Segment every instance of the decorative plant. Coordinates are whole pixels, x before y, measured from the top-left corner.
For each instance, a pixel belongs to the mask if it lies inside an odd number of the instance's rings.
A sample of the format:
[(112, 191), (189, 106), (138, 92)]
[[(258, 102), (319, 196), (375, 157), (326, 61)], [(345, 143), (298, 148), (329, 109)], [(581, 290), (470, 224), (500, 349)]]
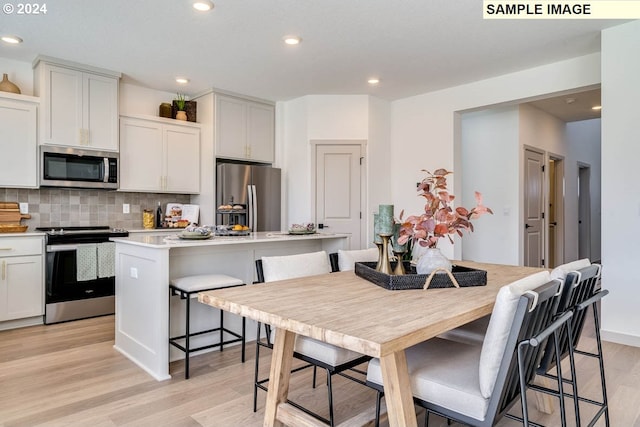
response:
[(453, 243), (452, 235), (456, 234), (462, 237), (463, 231), (474, 232), (472, 220), (486, 213), (494, 214), (489, 207), (482, 206), (482, 194), (475, 191), (476, 206), (470, 210), (463, 207), (453, 208), (452, 203), (455, 197), (447, 191), (447, 185), (446, 176), (453, 173), (444, 169), (438, 169), (432, 173), (423, 169), (428, 176), (422, 180), (417, 189), (418, 195), (426, 199), (423, 214), (409, 216), (406, 220), (402, 220), (404, 209), (400, 214), (401, 227), (398, 240), (398, 244), (405, 244), (410, 240), (419, 242), (420, 246), (435, 248), (440, 238), (448, 237), (450, 242)]
[(177, 98), (175, 101), (178, 111), (184, 111), (185, 109), (185, 105), (186, 103), (184, 94), (178, 93), (177, 94)]

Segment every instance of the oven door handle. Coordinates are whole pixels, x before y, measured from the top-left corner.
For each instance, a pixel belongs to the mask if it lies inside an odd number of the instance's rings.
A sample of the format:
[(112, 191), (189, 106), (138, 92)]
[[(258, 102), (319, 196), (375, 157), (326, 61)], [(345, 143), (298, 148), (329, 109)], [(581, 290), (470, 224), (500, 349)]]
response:
[(72, 251), (76, 251), (78, 247), (78, 245), (70, 244), (63, 244), (61, 245), (47, 245), (46, 248), (46, 252), (48, 253), (53, 252)]

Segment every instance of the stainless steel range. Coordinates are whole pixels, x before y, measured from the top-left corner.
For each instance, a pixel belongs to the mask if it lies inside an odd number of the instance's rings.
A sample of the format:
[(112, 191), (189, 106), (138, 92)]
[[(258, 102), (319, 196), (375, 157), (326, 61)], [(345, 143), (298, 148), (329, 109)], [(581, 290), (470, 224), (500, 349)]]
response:
[(45, 324), (49, 324), (115, 313), (115, 244), (109, 241), (109, 237), (123, 237), (128, 235), (127, 230), (113, 229), (108, 226), (93, 226), (91, 227), (41, 227), (36, 230), (46, 232), (46, 269)]

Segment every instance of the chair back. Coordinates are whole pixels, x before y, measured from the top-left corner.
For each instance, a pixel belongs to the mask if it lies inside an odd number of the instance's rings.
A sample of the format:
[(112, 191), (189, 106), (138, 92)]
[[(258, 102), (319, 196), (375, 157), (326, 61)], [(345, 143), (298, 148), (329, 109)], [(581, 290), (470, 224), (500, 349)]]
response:
[(378, 262), (379, 252), (377, 248), (367, 248), (369, 249), (353, 250), (340, 250), (336, 253), (329, 254), (332, 270), (333, 272), (342, 271), (349, 271), (354, 270), (356, 262)]
[[(576, 310), (576, 307), (593, 296), (597, 289), (597, 285), (600, 278), (601, 266), (598, 264), (591, 264), (577, 270), (570, 271), (566, 274), (565, 285), (560, 302), (559, 301), (558, 313), (561, 314), (569, 310), (575, 310), (571, 322), (571, 335), (570, 337), (567, 329), (563, 328), (559, 331), (558, 338), (560, 353), (560, 360), (564, 358), (569, 352), (570, 347), (576, 348), (586, 319), (586, 310)], [(546, 346), (545, 351), (538, 369), (539, 374), (546, 373), (556, 362), (555, 351), (555, 347), (552, 341), (549, 341)]]
[[(518, 299), (513, 319), (502, 354), (493, 389), (489, 399), (487, 414), (485, 420), (496, 420), (502, 417), (511, 407), (520, 396), (520, 373), (518, 368), (517, 351), (518, 343), (533, 338), (552, 324), (556, 317), (562, 284), (560, 280), (555, 279), (539, 286), (533, 290), (525, 291)], [(545, 346), (543, 342), (542, 345), (532, 346), (526, 346), (523, 356), (524, 364), (523, 376), (525, 384), (533, 379)]]
[(270, 282), (308, 276), (324, 274), (332, 272), (328, 257), (325, 251), (318, 252), (308, 253), (284, 256), (262, 257), (262, 259), (256, 261), (256, 269), (258, 282)]

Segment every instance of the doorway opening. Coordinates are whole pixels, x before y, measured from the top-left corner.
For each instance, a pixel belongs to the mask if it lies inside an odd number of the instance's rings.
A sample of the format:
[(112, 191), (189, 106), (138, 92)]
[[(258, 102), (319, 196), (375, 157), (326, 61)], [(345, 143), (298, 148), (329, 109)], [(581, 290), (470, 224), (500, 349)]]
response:
[(578, 259), (588, 258), (591, 259), (591, 211), (590, 207), (591, 203), (590, 191), (591, 169), (590, 165), (584, 163), (578, 162)]
[(547, 210), (548, 222), (547, 268), (553, 268), (564, 263), (564, 166), (564, 162), (563, 158), (550, 154), (547, 165), (549, 182), (548, 193), (548, 208)]

